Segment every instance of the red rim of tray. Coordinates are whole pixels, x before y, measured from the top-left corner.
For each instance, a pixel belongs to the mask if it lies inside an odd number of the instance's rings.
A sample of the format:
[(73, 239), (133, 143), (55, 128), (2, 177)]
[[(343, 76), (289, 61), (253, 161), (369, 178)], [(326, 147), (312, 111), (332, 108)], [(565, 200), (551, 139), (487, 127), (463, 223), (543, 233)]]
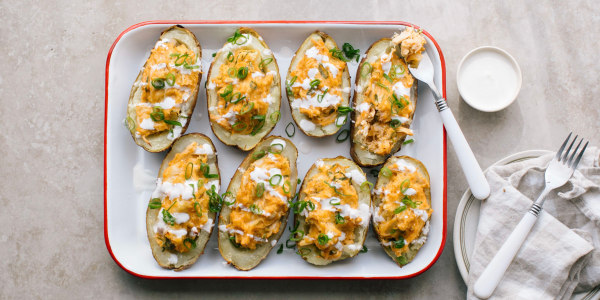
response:
[[(320, 280), (361, 279), (405, 279), (417, 276), (426, 271), (437, 261), (441, 254), (445, 245), (447, 228), (446, 222), (447, 212), (447, 153), (446, 149), (447, 145), (445, 127), (443, 130), (443, 181), (444, 185), (443, 190), (443, 227), (441, 244), (435, 257), (426, 267), (416, 272), (407, 275), (399, 276), (371, 277), (362, 277), (358, 276), (350, 277), (328, 277), (306, 276), (288, 276), (284, 277), (262, 276), (226, 276), (228, 277), (214, 276), (174, 277), (150, 276), (137, 273), (125, 268), (115, 256), (112, 250), (108, 236), (107, 219), (107, 130), (108, 104), (108, 89), (109, 67), (113, 49), (120, 40), (126, 33), (142, 26), (160, 24), (312, 24), (316, 23), (329, 24), (347, 24), (370, 25), (395, 25), (412, 26), (418, 29), (421, 28), (408, 22), (396, 21), (289, 21), (285, 20), (267, 21), (226, 21), (188, 20), (184, 21), (178, 20), (157, 20), (143, 22), (133, 25), (121, 32), (112, 45), (108, 52), (106, 64), (105, 76), (105, 109), (104, 132), (104, 237), (106, 246), (109, 253), (117, 265), (127, 272), (137, 277), (151, 279), (316, 279)], [(434, 44), (440, 57), (442, 72), (442, 89), (443, 97), (446, 98), (446, 73), (444, 57), (440, 47), (437, 42), (427, 31), (423, 30), (422, 33), (426, 35)]]

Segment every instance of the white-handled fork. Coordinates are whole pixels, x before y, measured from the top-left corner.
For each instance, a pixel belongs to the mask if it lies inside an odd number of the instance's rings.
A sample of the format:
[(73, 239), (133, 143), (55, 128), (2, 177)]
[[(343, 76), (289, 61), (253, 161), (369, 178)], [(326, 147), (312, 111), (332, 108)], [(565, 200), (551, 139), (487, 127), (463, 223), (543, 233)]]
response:
[(475, 283), (473, 289), (475, 296), (485, 299), (490, 297), (499, 283), (508, 267), (516, 255), (536, 221), (545, 200), (545, 196), (552, 190), (564, 185), (571, 177), (580, 161), (584, 153), (589, 142), (586, 142), (579, 154), (578, 151), (584, 139), (580, 140), (575, 149), (571, 151), (578, 137), (577, 135), (570, 144), (567, 150), (562, 154), (572, 134), (571, 132), (556, 154), (554, 159), (550, 162), (545, 172), (545, 185), (544, 189), (537, 199), (516, 227), (490, 262)]
[(490, 187), (478, 163), (453, 114), (442, 96), (433, 82), (434, 74), (433, 65), (428, 55), (425, 51), (417, 68), (409, 67), (411, 74), (420, 81), (428, 85), (435, 97), (435, 103), (439, 112), (447, 133), (451, 141), (472, 193), (475, 198), (480, 199), (484, 199), (488, 197), (490, 193)]

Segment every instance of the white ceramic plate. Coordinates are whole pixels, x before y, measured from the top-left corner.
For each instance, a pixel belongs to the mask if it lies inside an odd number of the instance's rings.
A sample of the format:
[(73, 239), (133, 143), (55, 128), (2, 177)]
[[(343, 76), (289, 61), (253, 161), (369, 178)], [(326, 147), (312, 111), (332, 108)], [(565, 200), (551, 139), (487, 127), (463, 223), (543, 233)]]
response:
[[(415, 133), (415, 142), (404, 147), (399, 153), (412, 156), (422, 161), (428, 169), (431, 176), (431, 188), (433, 212), (429, 239), (412, 263), (400, 269), (382, 250), (371, 232), (365, 241), (369, 251), (352, 258), (323, 267), (316, 267), (307, 263), (290, 248), (279, 255), (275, 252), (290, 233), (286, 231), (269, 256), (253, 270), (244, 272), (227, 265), (217, 249), (216, 234), (212, 235), (204, 253), (192, 267), (179, 273), (159, 267), (152, 256), (145, 230), (145, 213), (159, 165), (166, 153), (148, 153), (134, 143), (124, 124), (126, 105), (132, 84), (162, 30), (176, 23), (172, 20), (136, 24), (123, 32), (117, 39), (108, 55), (106, 75), (105, 172), (105, 241), (109, 252), (117, 264), (130, 273), (140, 277), (167, 278), (405, 278), (417, 275), (429, 268), (437, 260), (444, 246), (446, 230), (446, 175), (445, 133), (430, 93), (421, 84), (415, 118), (412, 127)], [(308, 35), (318, 29), (331, 35), (341, 47), (345, 41), (364, 52), (375, 41), (399, 31), (407, 23), (397, 22), (380, 23), (364, 22), (215, 22), (179, 21), (195, 34), (203, 50), (202, 60), (203, 78), (196, 108), (187, 132), (201, 132), (210, 137), (217, 148), (222, 187), (227, 187), (231, 177), (246, 153), (222, 144), (210, 130), (207, 115), (204, 82), (213, 55), (240, 25), (254, 28), (264, 39), (275, 54), (283, 81), (293, 54)], [(299, 129), (291, 139), (299, 150), (298, 166), (299, 178), (303, 178), (307, 170), (318, 158), (342, 156), (349, 157), (349, 141), (337, 144), (334, 136), (322, 139), (306, 137)], [(430, 35), (424, 31), (428, 38), (427, 51), (436, 69), (435, 83), (445, 91), (445, 68), (441, 51)], [(271, 134), (285, 136), (285, 127), (292, 119), (284, 96), (281, 107), (281, 119)], [(349, 62), (349, 71), (354, 81), (358, 63)]]
[[(473, 251), (479, 219), (481, 201), (475, 198), (468, 189), (463, 195), (457, 209), (455, 219), (453, 234), (453, 238), (455, 257), (459, 270), (464, 281), (467, 282), (470, 266), (470, 257)], [(552, 152), (545, 150), (530, 150), (517, 153), (504, 158), (493, 164), (492, 166), (505, 165), (535, 158)], [(574, 294), (572, 299), (600, 299), (600, 286), (599, 286), (587, 293)]]

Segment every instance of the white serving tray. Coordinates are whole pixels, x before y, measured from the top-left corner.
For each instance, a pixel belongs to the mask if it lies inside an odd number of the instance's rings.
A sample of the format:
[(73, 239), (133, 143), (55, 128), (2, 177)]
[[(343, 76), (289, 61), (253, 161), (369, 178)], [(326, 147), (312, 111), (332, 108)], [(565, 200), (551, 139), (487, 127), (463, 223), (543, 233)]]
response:
[[(422, 161), (428, 169), (431, 177), (432, 214), (430, 234), (427, 242), (412, 262), (401, 269), (386, 255), (370, 230), (365, 243), (369, 251), (355, 257), (323, 267), (317, 267), (307, 263), (292, 249), (284, 248), (282, 255), (275, 252), (290, 234), (288, 228), (266, 259), (251, 271), (239, 271), (226, 263), (218, 251), (215, 230), (203, 254), (191, 268), (180, 272), (163, 269), (154, 261), (146, 235), (145, 214), (159, 166), (166, 153), (148, 153), (134, 143), (124, 124), (127, 102), (133, 82), (162, 31), (172, 25), (181, 24), (195, 34), (203, 49), (202, 62), (203, 75), (196, 107), (187, 133), (196, 132), (204, 133), (212, 139), (217, 149), (223, 194), (236, 168), (247, 154), (225, 145), (214, 136), (208, 122), (204, 83), (213, 55), (239, 26), (252, 27), (262, 36), (275, 55), (283, 82), (291, 59), (298, 47), (312, 31), (321, 30), (332, 36), (340, 47), (348, 41), (363, 54), (373, 42), (399, 31), (410, 24), (403, 22), (317, 22), (295, 21), (154, 21), (137, 24), (127, 29), (116, 40), (107, 56), (105, 108), (105, 165), (104, 232), (107, 249), (117, 264), (132, 275), (147, 278), (268, 278), (351, 279), (401, 279), (418, 275), (433, 265), (442, 252), (446, 236), (446, 142), (445, 133), (430, 91), (420, 84), (418, 91), (418, 103), (412, 128), (415, 133), (414, 143), (405, 145), (399, 154), (412, 156)], [(337, 144), (334, 136), (320, 139), (307, 137), (298, 129), (296, 133), (291, 139), (299, 150), (298, 165), (298, 177), (302, 179), (309, 168), (317, 159), (342, 155), (349, 157), (349, 140)], [(435, 82), (445, 92), (445, 67), (442, 52), (429, 33), (423, 31), (427, 38), (427, 51), (435, 67)], [(285, 127), (291, 120), (287, 98), (282, 96), (281, 119), (271, 134), (285, 136)], [(350, 61), (348, 65), (353, 84), (358, 64)], [(369, 175), (369, 180), (374, 183), (374, 179)]]

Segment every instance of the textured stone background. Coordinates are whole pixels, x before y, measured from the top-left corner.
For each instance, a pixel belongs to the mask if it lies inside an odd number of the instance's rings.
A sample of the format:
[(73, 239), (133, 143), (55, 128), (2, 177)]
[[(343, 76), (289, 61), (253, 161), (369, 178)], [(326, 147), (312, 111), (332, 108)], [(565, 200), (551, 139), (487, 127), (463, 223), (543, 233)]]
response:
[[(338, 20), (405, 20), (419, 25), (435, 36), (445, 54), (448, 73), (448, 101), (483, 168), (514, 152), (531, 149), (555, 149), (570, 130), (588, 137), (596, 146), (600, 145), (599, 63), (597, 41), (600, 37), (600, 2), (592, 1), (443, 1), (213, 1), (148, 1), (141, 5), (130, 1), (0, 1), (0, 19), (5, 24), (0, 36), (0, 108), (0, 177), (3, 182), (0, 188), (0, 298), (98, 298), (195, 298), (200, 297), (261, 299), (266, 298), (364, 298), (464, 298), (466, 289), (454, 261), (452, 232), (455, 210), (466, 184), (451, 146), (448, 150), (448, 235), (443, 255), (430, 270), (416, 278), (400, 281), (270, 281), (208, 280), (160, 281), (135, 278), (118, 267), (107, 253), (103, 236), (103, 152), (104, 84), (106, 56), (110, 46), (121, 31), (138, 22), (157, 19)], [(506, 49), (519, 61), (523, 74), (523, 86), (517, 101), (505, 110), (495, 113), (479, 113), (459, 99), (455, 75), (460, 58), (474, 47), (491, 44)]]

